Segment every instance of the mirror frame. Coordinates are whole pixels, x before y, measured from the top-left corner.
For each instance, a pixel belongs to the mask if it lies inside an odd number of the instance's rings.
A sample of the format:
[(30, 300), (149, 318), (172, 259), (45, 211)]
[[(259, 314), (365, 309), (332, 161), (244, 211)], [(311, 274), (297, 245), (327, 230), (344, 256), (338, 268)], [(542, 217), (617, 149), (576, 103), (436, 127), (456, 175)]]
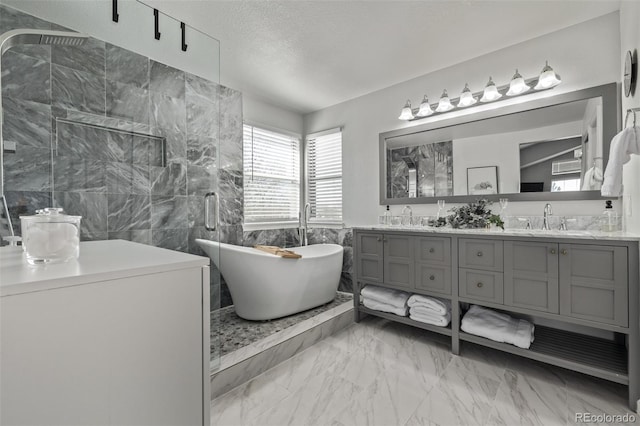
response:
[[(386, 139), (406, 135), (470, 123), (571, 102), (598, 97), (602, 97), (603, 129), (603, 164), (605, 168), (609, 155), (610, 141), (621, 128), (621, 119), (620, 90), (616, 82), (579, 90), (550, 97), (542, 98), (466, 115), (386, 132), (379, 134), (380, 205), (415, 204), (429, 204), (441, 199), (453, 203), (466, 203), (476, 201), (480, 196), (474, 195), (463, 195), (405, 198), (388, 198), (386, 193), (387, 187), (387, 160)], [(497, 201), (501, 198), (507, 198), (511, 201), (543, 201), (566, 200), (593, 200), (609, 198), (600, 196), (600, 191), (569, 191), (567, 192), (537, 192), (494, 194), (481, 196), (491, 201)]]

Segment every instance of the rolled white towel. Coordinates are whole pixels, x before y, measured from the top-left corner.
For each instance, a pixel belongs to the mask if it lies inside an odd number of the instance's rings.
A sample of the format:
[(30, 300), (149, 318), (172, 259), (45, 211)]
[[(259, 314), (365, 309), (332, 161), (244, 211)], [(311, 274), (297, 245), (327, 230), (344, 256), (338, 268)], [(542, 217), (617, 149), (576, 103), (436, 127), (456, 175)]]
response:
[(409, 309), (409, 318), (417, 321), (438, 326), (446, 327), (451, 321), (451, 316), (450, 311), (443, 315), (440, 315), (432, 313), (427, 313), (423, 310), (416, 311), (416, 308), (413, 307)]
[(435, 313), (443, 315), (451, 311), (451, 300), (443, 299), (439, 298), (414, 294), (409, 297), (407, 303), (409, 307), (417, 307), (419, 306), (424, 308), (429, 309)]
[(502, 342), (514, 345), (518, 347), (528, 349), (534, 340), (534, 325), (527, 321), (510, 317), (509, 315), (501, 313), (475, 305), (472, 305), (464, 316), (461, 323), (461, 329), (467, 333), (487, 338), (498, 342)]
[(399, 308), (407, 307), (407, 300), (409, 299), (410, 293), (398, 290), (391, 289), (369, 285), (367, 285), (360, 292), (363, 297)]
[(366, 297), (362, 297), (362, 302), (364, 306), (370, 309), (378, 311), (392, 313), (399, 316), (407, 316), (408, 309), (406, 305), (403, 307), (399, 307), (377, 301), (377, 300), (370, 299)]

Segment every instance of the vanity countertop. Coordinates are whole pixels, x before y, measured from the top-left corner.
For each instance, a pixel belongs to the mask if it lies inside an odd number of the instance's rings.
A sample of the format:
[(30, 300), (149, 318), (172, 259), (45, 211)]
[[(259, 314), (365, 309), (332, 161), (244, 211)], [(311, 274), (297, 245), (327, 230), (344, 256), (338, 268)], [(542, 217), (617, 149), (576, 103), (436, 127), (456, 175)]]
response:
[(509, 229), (503, 230), (499, 228), (485, 229), (456, 229), (448, 227), (426, 227), (373, 225), (375, 226), (354, 226), (353, 229), (369, 231), (395, 231), (430, 234), (443, 234), (466, 235), (480, 236), (484, 235), (491, 236), (541, 238), (549, 238), (558, 239), (558, 238), (607, 241), (640, 241), (640, 234), (619, 231), (615, 232), (608, 232), (585, 230), (565, 230), (567, 231), (553, 230), (517, 229)]
[(80, 285), (102, 281), (188, 268), (209, 266), (208, 258), (122, 240), (106, 240), (100, 241), (80, 242), (80, 258), (68, 262), (42, 265), (31, 265), (27, 263), (21, 247), (0, 247), (0, 297), (64, 287)]

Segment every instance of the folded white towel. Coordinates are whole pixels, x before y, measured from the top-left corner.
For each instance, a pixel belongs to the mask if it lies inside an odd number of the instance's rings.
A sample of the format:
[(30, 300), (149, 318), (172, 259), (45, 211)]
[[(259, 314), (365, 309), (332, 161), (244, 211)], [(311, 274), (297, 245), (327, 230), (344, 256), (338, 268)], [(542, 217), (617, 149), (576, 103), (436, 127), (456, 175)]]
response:
[(409, 307), (415, 307), (419, 306), (424, 308), (429, 309), (433, 312), (438, 314), (443, 315), (451, 311), (451, 304), (450, 300), (433, 297), (426, 296), (414, 294), (409, 297), (407, 303)]
[(407, 306), (407, 301), (410, 295), (411, 294), (403, 291), (385, 288), (369, 285), (368, 285), (361, 290), (361, 295), (366, 298), (373, 300), (399, 308), (403, 308)]
[(417, 321), (438, 326), (446, 327), (450, 323), (451, 317), (450, 311), (443, 315), (439, 315), (432, 313), (427, 313), (423, 310), (417, 310), (413, 307), (409, 309), (409, 318)]
[(408, 309), (406, 306), (402, 307), (398, 307), (371, 299), (364, 297), (362, 300), (363, 305), (368, 308), (374, 310), (384, 312), (392, 313), (399, 316), (407, 316)]
[(522, 348), (528, 349), (534, 338), (534, 325), (527, 321), (513, 318), (508, 315), (504, 314), (475, 305), (472, 305), (464, 316), (461, 323), (461, 329), (467, 333), (484, 337), (499, 342), (509, 343)]
[(630, 127), (624, 129), (613, 138), (611, 142), (609, 158), (607, 164), (604, 175), (604, 181), (601, 188), (601, 195), (608, 197), (616, 197), (620, 195), (622, 187), (622, 166), (630, 160), (630, 154), (640, 154), (640, 130), (636, 127)]

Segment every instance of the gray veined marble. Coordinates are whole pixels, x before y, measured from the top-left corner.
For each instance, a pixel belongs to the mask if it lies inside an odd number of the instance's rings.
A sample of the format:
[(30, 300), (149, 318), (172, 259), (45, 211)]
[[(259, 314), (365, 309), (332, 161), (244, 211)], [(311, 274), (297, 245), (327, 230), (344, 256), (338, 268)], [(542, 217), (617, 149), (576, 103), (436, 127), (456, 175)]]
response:
[(214, 103), (196, 96), (189, 94), (186, 98), (186, 107), (187, 129), (188, 136), (193, 139), (207, 141), (218, 138), (219, 126), (218, 118), (219, 110), (218, 103)]
[(243, 148), (242, 143), (243, 139), (242, 110), (242, 97), (240, 92), (221, 86), (220, 96), (220, 168), (227, 169), (242, 170), (243, 160)]
[(127, 139), (111, 134), (108, 129), (104, 129), (93, 126), (88, 126), (81, 123), (58, 121), (56, 127), (55, 154), (61, 156), (77, 156), (85, 158), (106, 161), (124, 161), (126, 151), (130, 149)]
[(174, 128), (161, 128), (159, 131), (165, 141), (165, 156), (167, 162), (185, 162), (187, 155), (187, 149), (186, 134), (183, 132)]
[[(11, 30), (25, 28), (47, 30), (51, 30), (51, 23), (28, 14), (19, 11), (4, 5), (0, 5), (0, 34)], [(20, 53), (40, 59), (49, 61), (51, 56), (50, 52), (51, 50), (49, 46), (31, 45), (20, 45), (12, 47), (11, 51)]]
[(148, 125), (149, 121), (150, 99), (148, 90), (133, 85), (120, 83), (111, 81), (107, 81), (106, 102), (106, 112), (108, 116), (122, 118), (132, 122)]
[(150, 194), (151, 187), (150, 182), (150, 171), (149, 166), (145, 165), (134, 164), (115, 162), (107, 162), (106, 175), (107, 191), (112, 194), (135, 194), (146, 195)]
[(150, 137), (161, 137), (161, 133), (160, 130), (147, 124), (134, 122), (122, 118), (114, 117), (109, 117), (86, 112), (69, 110), (64, 110), (65, 112), (64, 118), (66, 118), (71, 121), (86, 124), (93, 124), (98, 126), (107, 128), (112, 131), (116, 129), (131, 133), (135, 132)]
[(151, 124), (156, 127), (164, 129), (174, 133), (186, 134), (186, 107), (184, 98), (173, 97), (163, 93), (150, 92), (151, 117)]
[(150, 91), (158, 93), (163, 93), (171, 97), (181, 99), (184, 103), (185, 91), (185, 72), (158, 62), (151, 60), (150, 65)]
[(223, 198), (231, 198), (238, 199), (242, 204), (244, 191), (243, 184), (243, 174), (241, 170), (226, 169), (222, 169), (218, 171), (220, 196)]
[(151, 228), (151, 203), (149, 195), (115, 194), (108, 194), (107, 198), (108, 202), (107, 208), (108, 216), (108, 231), (122, 231), (147, 229)]
[(151, 245), (152, 241), (151, 234), (152, 230), (149, 229), (145, 230), (137, 230), (114, 232), (108, 232), (108, 239), (120, 239), (140, 243), (144, 244)]
[(107, 194), (73, 192), (54, 192), (54, 202), (57, 207), (62, 207), (67, 215), (82, 215), (81, 228), (81, 238), (85, 241), (87, 236), (105, 236), (101, 239), (106, 239), (108, 227), (107, 224)]
[(243, 204), (242, 199), (234, 198), (219, 198), (219, 223), (222, 225), (242, 225), (244, 216), (244, 208)]
[(345, 272), (349, 272), (349, 273), (353, 272), (353, 248), (351, 247), (343, 247), (343, 262), (342, 271)]
[(107, 80), (136, 86), (142, 89), (149, 89), (149, 58), (108, 43), (106, 45), (106, 76)]
[(204, 227), (204, 196), (193, 196), (189, 195), (187, 199), (188, 205), (188, 228), (199, 227)]
[[(241, 225), (223, 225), (219, 227), (219, 241), (227, 243), (237, 245), (242, 245), (242, 233), (243, 233)], [(224, 304), (221, 306), (225, 306), (231, 303), (229, 296), (229, 303)]]
[(217, 186), (218, 178), (216, 169), (211, 167), (204, 167), (192, 165), (187, 165), (187, 172), (188, 179), (187, 184), (187, 191), (188, 195), (194, 195), (203, 196), (207, 193), (213, 191)]
[(105, 79), (105, 42), (93, 38), (89, 38), (80, 46), (73, 46), (75, 47), (55, 45), (51, 47), (51, 63), (84, 72), (90, 73), (101, 79)]
[(105, 79), (90, 73), (75, 70), (65, 67), (53, 64), (51, 67), (51, 99), (52, 105), (63, 108), (102, 114), (105, 112)]
[(24, 215), (33, 215), (37, 209), (53, 205), (52, 203), (51, 192), (17, 191), (6, 190), (5, 193), (9, 212), (16, 235), (21, 235), (20, 222), (19, 216)]
[(31, 57), (9, 50), (2, 57), (2, 93), (3, 97), (10, 97), (27, 101), (32, 101), (47, 104), (51, 103), (52, 90), (51, 87), (51, 64), (45, 60)]
[(19, 147), (15, 153), (5, 153), (4, 162), (4, 172), (5, 186), (7, 190), (26, 191), (46, 191), (51, 190), (51, 153), (49, 149), (26, 147)]
[(12, 141), (17, 143), (21, 147), (28, 146), (46, 149), (50, 147), (51, 137), (51, 109), (50, 105), (29, 101), (25, 101), (4, 96), (2, 105), (3, 109), (3, 137), (5, 141)]
[(182, 229), (166, 229), (152, 230), (152, 244), (155, 246), (177, 251), (188, 252), (188, 230), (186, 227)]
[(187, 181), (187, 167), (181, 162), (169, 162), (166, 167), (150, 166), (151, 178), (151, 191), (152, 195), (186, 195)]
[(100, 160), (86, 159), (79, 156), (55, 156), (54, 154), (52, 167), (53, 171), (53, 186), (55, 191), (107, 193), (107, 185), (106, 172), (107, 163)]
[(159, 229), (167, 229), (188, 228), (188, 201), (186, 196), (152, 196), (151, 201), (151, 226), (154, 232)]
[(219, 103), (220, 85), (216, 83), (186, 72), (185, 75), (186, 90), (185, 94), (187, 99), (195, 97), (199, 98), (217, 105)]

